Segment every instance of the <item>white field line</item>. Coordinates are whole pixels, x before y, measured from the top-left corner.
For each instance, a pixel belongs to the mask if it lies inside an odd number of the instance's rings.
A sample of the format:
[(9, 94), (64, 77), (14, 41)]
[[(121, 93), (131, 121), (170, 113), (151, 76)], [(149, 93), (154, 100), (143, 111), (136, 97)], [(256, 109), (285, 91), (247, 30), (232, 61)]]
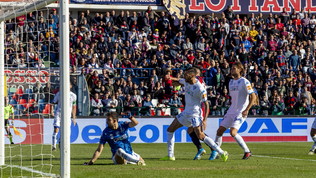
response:
[(15, 165), (6, 165), (9, 167), (16, 168), (20, 168), (18, 169), (24, 170), (30, 172), (36, 173), (42, 175), (42, 176), (55, 177), (59, 177), (55, 174), (47, 173), (36, 170), (26, 167)]
[(268, 158), (279, 159), (290, 160), (303, 161), (307, 161), (316, 162), (316, 160), (308, 159), (303, 159), (293, 158), (279, 157), (271, 156), (257, 155), (253, 155), (251, 156), (256, 157)]

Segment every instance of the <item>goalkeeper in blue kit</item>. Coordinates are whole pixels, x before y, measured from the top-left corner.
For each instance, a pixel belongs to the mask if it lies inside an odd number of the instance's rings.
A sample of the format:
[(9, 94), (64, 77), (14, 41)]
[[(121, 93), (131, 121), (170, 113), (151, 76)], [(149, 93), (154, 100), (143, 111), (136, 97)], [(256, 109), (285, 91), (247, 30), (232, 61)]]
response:
[(118, 122), (118, 114), (115, 112), (108, 112), (106, 121), (108, 126), (103, 130), (98, 147), (90, 161), (83, 164), (88, 165), (92, 165), (98, 159), (102, 152), (105, 144), (107, 141), (111, 149), (112, 155), (112, 159), (115, 164), (128, 164), (126, 163), (141, 165), (146, 165), (144, 161), (141, 156), (134, 152), (129, 141), (129, 137), (127, 132), (129, 128), (136, 126), (139, 122), (132, 116), (129, 118), (131, 122)]

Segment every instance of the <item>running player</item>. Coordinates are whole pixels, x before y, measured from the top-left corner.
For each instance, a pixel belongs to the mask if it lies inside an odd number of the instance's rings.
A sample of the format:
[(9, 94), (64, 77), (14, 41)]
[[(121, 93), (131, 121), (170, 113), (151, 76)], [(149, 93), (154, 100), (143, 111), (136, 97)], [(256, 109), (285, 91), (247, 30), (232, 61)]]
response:
[[(53, 125), (54, 127), (54, 129), (52, 137), (52, 151), (56, 151), (57, 137), (59, 131), (61, 119), (61, 107), (60, 92), (57, 92), (53, 100), (53, 103), (58, 105), (57, 106), (55, 109), (55, 112), (51, 114), (55, 116)], [(72, 121), (75, 126), (76, 124), (76, 102), (77, 98), (76, 94), (70, 91), (70, 102), (69, 104), (72, 109)], [(70, 89), (72, 88), (72, 84), (70, 84)], [(53, 112), (53, 108), (51, 111)], [(70, 117), (69, 120), (70, 122)]]
[[(247, 116), (249, 111), (254, 104), (256, 100), (256, 95), (253, 90), (250, 83), (246, 78), (242, 77), (244, 73), (244, 68), (241, 62), (237, 62), (232, 66), (231, 71), (232, 78), (229, 83), (229, 92), (232, 99), (232, 103), (230, 107), (224, 117), (217, 132), (216, 141), (217, 145), (221, 146), (222, 142), (222, 136), (226, 129), (230, 127), (230, 134), (242, 148), (244, 151), (244, 155), (242, 159), (248, 159), (252, 154), (248, 147), (241, 136), (237, 133), (242, 124), (245, 120)], [(211, 158), (215, 159), (217, 155), (217, 151), (212, 151)]]
[[(178, 115), (176, 117), (168, 128), (167, 130), (168, 140), (168, 155), (160, 160), (168, 160), (175, 161), (174, 150), (174, 132), (179, 128), (183, 126), (191, 127), (192, 125), (194, 131), (200, 140), (204, 141), (207, 145), (220, 153), (223, 160), (227, 162), (228, 156), (228, 152), (224, 151), (218, 146), (216, 144), (212, 139), (204, 134), (202, 127), (202, 118), (201, 103), (203, 102), (207, 111), (205, 112), (208, 113), (209, 111), (209, 106), (207, 100), (207, 96), (205, 88), (203, 87), (201, 83), (197, 81), (196, 76), (196, 72), (193, 70), (189, 70), (184, 73), (184, 79), (179, 79), (179, 83), (185, 86), (185, 97), (186, 105), (184, 111)], [(207, 114), (204, 114), (204, 120), (207, 116)]]
[(88, 165), (92, 165), (98, 159), (102, 152), (104, 147), (104, 143), (108, 142), (112, 152), (112, 159), (115, 164), (125, 164), (129, 163), (134, 164), (141, 165), (145, 166), (146, 165), (144, 161), (141, 156), (134, 152), (129, 141), (129, 137), (127, 132), (129, 128), (135, 127), (139, 123), (133, 116), (129, 117), (131, 122), (118, 122), (118, 114), (115, 112), (109, 112), (107, 115), (107, 119), (106, 121), (108, 126), (103, 130), (98, 147), (90, 161), (83, 164)]

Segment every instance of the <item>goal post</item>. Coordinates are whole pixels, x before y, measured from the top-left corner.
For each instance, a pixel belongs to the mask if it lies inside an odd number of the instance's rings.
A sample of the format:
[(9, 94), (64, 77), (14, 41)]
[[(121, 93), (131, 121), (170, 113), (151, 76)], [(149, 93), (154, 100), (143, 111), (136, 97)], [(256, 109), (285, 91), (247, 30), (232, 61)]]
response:
[(4, 28), (4, 21), (1, 21), (0, 24), (0, 109), (0, 127), (1, 125), (0, 132), (0, 166), (4, 165), (5, 163), (5, 140), (4, 136), (5, 132), (4, 129), (4, 125), (5, 121), (4, 120), (4, 92), (5, 88), (4, 83), (5, 83), (4, 76), (4, 37), (5, 33)]
[(70, 124), (69, 119), (71, 116), (71, 108), (69, 108), (70, 97), (70, 74), (69, 51), (69, 12), (69, 4), (68, 0), (60, 0), (60, 27), (59, 32), (61, 41), (60, 45), (61, 63), (60, 68), (61, 74), (61, 78), (60, 82), (61, 86), (61, 104), (62, 102), (61, 109), (62, 107), (61, 114), (62, 119), (61, 124), (61, 168), (60, 173), (63, 178), (70, 178)]

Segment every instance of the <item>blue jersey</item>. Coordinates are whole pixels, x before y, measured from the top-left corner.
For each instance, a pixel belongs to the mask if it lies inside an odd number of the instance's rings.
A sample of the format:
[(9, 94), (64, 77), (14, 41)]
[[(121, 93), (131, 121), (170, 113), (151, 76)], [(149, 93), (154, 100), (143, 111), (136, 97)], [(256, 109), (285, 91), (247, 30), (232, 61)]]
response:
[(129, 127), (129, 123), (127, 122), (118, 122), (118, 129), (116, 129), (114, 130), (108, 127), (105, 128), (102, 133), (100, 140), (100, 144), (105, 144), (107, 141), (109, 145), (110, 145), (112, 153), (113, 156), (119, 148), (121, 148), (126, 151), (126, 153), (132, 154), (133, 151), (130, 143), (128, 139), (129, 137), (127, 132)]

